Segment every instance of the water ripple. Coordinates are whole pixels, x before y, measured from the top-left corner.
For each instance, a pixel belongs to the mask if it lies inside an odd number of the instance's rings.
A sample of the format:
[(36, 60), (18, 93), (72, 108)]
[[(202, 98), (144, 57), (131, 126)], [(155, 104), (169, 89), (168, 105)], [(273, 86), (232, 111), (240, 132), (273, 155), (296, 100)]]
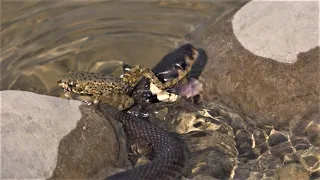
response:
[(1, 89), (15, 89), (26, 90), (46, 94), (59, 95), (52, 92), (52, 87), (56, 87), (54, 78), (69, 70), (84, 70), (97, 69), (97, 64), (104, 64), (109, 61), (117, 61), (132, 64), (141, 64), (151, 67), (178, 44), (185, 41), (186, 35), (192, 31), (200, 24), (211, 18), (216, 18), (231, 6), (230, 3), (203, 1), (197, 2), (175, 1), (170, 2), (164, 1), (87, 1), (40, 1), (7, 1), (3, 3), (3, 14), (1, 24), (0, 38), (2, 46), (0, 59), (1, 77)]

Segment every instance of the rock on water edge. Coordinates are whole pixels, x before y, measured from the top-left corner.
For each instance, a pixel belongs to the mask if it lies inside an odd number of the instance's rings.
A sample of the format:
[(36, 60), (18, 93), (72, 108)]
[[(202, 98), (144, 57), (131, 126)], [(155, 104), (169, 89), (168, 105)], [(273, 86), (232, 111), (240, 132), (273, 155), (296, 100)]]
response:
[[(320, 74), (319, 57), (320, 51), (319, 47), (312, 48), (306, 45), (307, 49), (300, 49), (301, 52), (295, 52), (297, 61), (290, 63), (280, 63), (275, 55), (269, 58), (267, 58), (255, 55), (255, 52), (245, 47), (235, 32), (235, 26), (234, 22), (239, 12), (243, 8), (238, 8), (224, 15), (217, 21), (209, 25), (202, 37), (201, 41), (205, 41), (206, 51), (209, 57), (207, 65), (200, 78), (200, 81), (204, 82), (203, 94), (205, 100), (210, 101), (219, 100), (241, 113), (248, 115), (258, 121), (275, 125), (287, 125), (297, 116), (302, 117), (306, 117), (313, 113), (320, 114), (319, 107), (320, 100), (319, 96), (320, 88), (319, 80)], [(289, 43), (276, 50), (280, 53), (288, 50), (285, 49), (295, 46), (295, 48), (302, 46), (305, 39), (301, 38), (301, 42), (297, 41), (292, 44)], [(263, 23), (261, 17), (254, 20), (250, 17), (244, 17), (241, 21), (249, 27), (250, 24)], [(266, 15), (270, 16), (273, 12), (273, 21), (282, 21), (277, 15), (282, 16), (276, 11), (272, 11), (269, 8), (270, 12)], [(260, 51), (268, 51), (259, 46), (259, 41), (250, 41), (250, 44)], [(265, 32), (257, 30), (251, 32), (250, 36), (256, 36)], [(281, 9), (284, 12), (291, 13), (290, 7)], [(261, 41), (268, 41), (268, 37), (261, 36)], [(282, 32), (286, 30), (278, 26), (278, 31)], [(280, 45), (275, 42), (271, 46), (276, 46)], [(263, 10), (259, 16), (264, 17)], [(268, 3), (266, 2), (253, 2), (256, 3)], [(277, 4), (283, 2), (271, 2)], [(268, 9), (269, 5), (264, 7)], [(304, 11), (308, 11), (307, 7)], [(314, 9), (315, 13), (318, 9)], [(312, 34), (307, 35), (312, 37)]]
[(2, 163), (1, 172), (1, 178), (39, 178), (41, 179), (50, 177), (57, 161), (57, 157), (59, 140), (74, 128), (81, 115), (78, 106), (82, 103), (78, 101), (68, 101), (48, 96), (40, 95), (28, 92), (18, 91), (1, 91), (1, 159)]
[(27, 92), (19, 91), (1, 91), (1, 159), (2, 163), (1, 172), (1, 178), (39, 178), (41, 179), (50, 177), (55, 166), (56, 165), (59, 141), (75, 127), (77, 122), (81, 116), (78, 106), (82, 103), (78, 101), (74, 101), (62, 100), (58, 98)]
[(115, 173), (121, 169), (131, 167), (128, 163), (125, 151), (125, 143), (122, 139), (117, 139), (121, 128), (120, 123), (116, 124), (113, 120), (106, 120), (101, 114), (97, 113), (95, 107), (84, 104), (80, 101), (70, 100), (37, 94), (29, 92), (7, 90), (9, 91), (0, 91), (1, 105), (1, 179), (39, 179), (56, 178), (60, 179), (73, 178), (93, 178), (104, 177)]

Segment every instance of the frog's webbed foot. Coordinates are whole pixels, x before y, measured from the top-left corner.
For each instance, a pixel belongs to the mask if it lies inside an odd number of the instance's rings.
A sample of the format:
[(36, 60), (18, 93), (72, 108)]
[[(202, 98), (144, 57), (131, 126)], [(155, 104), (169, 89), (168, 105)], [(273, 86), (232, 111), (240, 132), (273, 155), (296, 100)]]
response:
[(84, 101), (85, 104), (89, 106), (93, 104), (93, 102), (91, 101)]
[(99, 103), (99, 96), (92, 96), (89, 100), (88, 98), (90, 97), (86, 96), (88, 97), (81, 97), (80, 100), (81, 100), (89, 106), (92, 105), (98, 105)]
[(82, 101), (84, 103), (89, 106), (93, 104), (96, 105), (99, 103), (98, 97), (96, 96), (77, 96), (75, 99)]
[(93, 96), (92, 101), (93, 104), (98, 105), (100, 101), (99, 100), (99, 96)]

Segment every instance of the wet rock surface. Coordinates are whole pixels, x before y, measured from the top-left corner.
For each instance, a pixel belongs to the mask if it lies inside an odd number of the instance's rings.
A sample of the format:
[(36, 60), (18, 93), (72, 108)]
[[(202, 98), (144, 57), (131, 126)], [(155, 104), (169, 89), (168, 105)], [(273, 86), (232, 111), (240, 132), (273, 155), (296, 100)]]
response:
[(19, 91), (0, 91), (2, 104), (1, 113), (1, 178), (8, 179), (38, 178), (61, 179), (71, 178), (84, 179), (92, 178), (95, 179), (105, 177), (125, 169), (131, 168), (126, 149), (124, 137), (120, 123), (111, 119), (107, 119), (97, 111), (95, 106), (89, 106), (79, 101), (69, 100), (27, 92)]
[[(287, 175), (289, 177), (296, 176), (300, 178), (310, 177), (315, 178), (319, 176), (319, 153), (318, 142), (319, 126), (316, 122), (317, 118), (314, 116), (300, 124), (295, 124), (292, 120), (290, 128), (265, 125), (259, 124), (249, 117), (237, 114), (235, 111), (218, 101), (217, 103), (213, 102), (202, 102), (198, 104), (193, 104), (182, 102), (172, 105), (163, 105), (159, 104), (150, 106), (151, 112), (156, 111), (155, 118), (150, 119), (153, 123), (169, 131), (178, 133), (185, 141), (187, 145), (190, 157), (186, 167), (185, 177), (199, 179), (203, 178), (220, 179), (225, 179), (232, 177), (235, 179), (276, 179), (283, 178)], [(293, 170), (296, 165), (298, 170)], [(306, 134), (313, 134), (311, 137)]]
[(274, 178), (281, 180), (288, 180), (292, 179), (301, 180), (309, 179), (309, 175), (307, 171), (300, 165), (295, 163), (291, 163), (291, 164), (286, 165), (278, 170), (279, 171), (277, 176)]
[[(216, 22), (207, 27), (200, 41), (205, 41), (206, 51), (209, 57), (208, 63), (200, 79), (204, 84), (204, 99), (209, 102), (218, 99), (239, 112), (248, 115), (257, 121), (274, 125), (288, 125), (288, 123), (299, 116), (301, 121), (304, 116), (314, 113), (319, 113), (319, 100), (320, 88), (319, 79), (320, 75), (319, 62), (319, 47), (313, 48), (304, 52), (300, 52), (297, 57), (297, 62), (291, 64), (278, 62), (272, 59), (260, 57), (245, 49), (234, 34), (232, 21), (234, 14), (239, 10), (237, 9), (222, 17)], [(300, 47), (299, 40), (295, 45)], [(284, 31), (280, 26), (278, 31)], [(278, 51), (283, 51), (280, 47)], [(255, 42), (251, 42), (253, 46)]]
[(188, 158), (183, 175), (186, 179), (227, 179), (233, 176), (237, 163), (237, 158), (238, 152), (236, 148), (236, 144), (234, 140), (234, 136), (232, 128), (227, 123), (223, 116), (217, 117), (212, 116), (200, 106), (194, 106), (183, 101), (171, 105), (160, 103), (151, 105), (149, 108), (151, 116), (149, 119), (152, 123), (165, 129), (170, 133), (179, 134), (179, 137), (183, 140), (186, 145), (188, 153)]
[[(298, 37), (286, 32), (287, 24), (294, 23), (308, 23), (310, 19), (296, 18), (286, 19), (281, 26), (275, 26), (271, 21), (282, 22), (282, 18), (274, 19), (278, 12), (273, 5), (264, 6), (255, 6), (250, 2), (241, 8), (231, 11), (207, 27), (201, 37), (195, 35), (196, 41), (204, 41), (208, 58), (208, 63), (200, 79), (204, 84), (203, 99), (207, 102), (214, 102), (227, 106), (229, 110), (220, 111), (220, 115), (229, 115), (228, 123), (234, 130), (236, 146), (239, 153), (238, 158), (239, 162), (235, 174), (234, 179), (282, 179), (286, 177), (309, 178), (319, 177), (319, 169), (317, 164), (319, 155), (319, 129), (320, 125), (319, 96), (320, 92), (319, 79), (320, 75), (319, 62), (319, 47), (314, 47), (314, 41), (307, 42), (304, 37), (299, 35), (305, 31), (295, 27)], [(262, 42), (269, 42), (262, 46), (259, 41), (243, 41), (244, 36), (238, 37), (241, 27), (244, 31), (250, 29), (251, 33), (245, 35), (254, 38), (260, 37)], [(272, 34), (273, 38), (263, 39), (264, 30), (253, 31), (251, 26), (258, 27), (259, 22), (262, 26), (267, 22), (265, 31), (270, 32), (275, 30), (279, 32)], [(260, 8), (264, 8), (254, 20), (254, 15), (240, 18), (239, 15), (247, 12), (238, 12), (247, 8), (249, 3), (250, 11), (258, 12)], [(287, 63), (281, 63), (285, 59), (279, 60), (279, 54), (289, 53), (291, 58), (295, 56), (296, 50), (306, 49), (291, 60), (286, 59)], [(265, 52), (269, 58), (261, 57), (253, 53), (268, 48), (279, 51)], [(292, 44), (281, 44), (286, 46), (281, 48), (278, 39), (288, 39), (288, 42), (294, 39)], [(265, 14), (261, 13), (272, 6), (275, 9)], [(287, 14), (295, 14), (294, 9), (287, 8)], [(290, 48), (295, 50), (291, 52), (283, 52)], [(254, 52), (247, 49), (249, 46), (253, 48)], [(317, 13), (315, 10), (305, 14)], [(298, 14), (303, 14), (300, 8)], [(309, 3), (306, 9), (311, 8)], [(238, 17), (235, 21), (235, 13)]]

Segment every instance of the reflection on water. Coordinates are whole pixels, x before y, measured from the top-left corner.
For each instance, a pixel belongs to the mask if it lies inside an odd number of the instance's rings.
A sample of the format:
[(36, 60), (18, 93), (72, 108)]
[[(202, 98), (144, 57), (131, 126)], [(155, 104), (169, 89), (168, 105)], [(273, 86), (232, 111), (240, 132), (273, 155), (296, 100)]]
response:
[(167, 53), (186, 40), (186, 35), (205, 23), (209, 20), (216, 18), (234, 4), (230, 2), (208, 1), (199, 2), (177, 1), (171, 2), (151, 1), (90, 1), (86, 2), (82, 1), (7, 1), (2, 4), (1, 37), (1, 90), (8, 89), (16, 89), (30, 91), (45, 94), (58, 95), (56, 84), (57, 77), (66, 72), (72, 70), (91, 71), (98, 72), (109, 66), (123, 62), (133, 64), (141, 64), (151, 67)]

